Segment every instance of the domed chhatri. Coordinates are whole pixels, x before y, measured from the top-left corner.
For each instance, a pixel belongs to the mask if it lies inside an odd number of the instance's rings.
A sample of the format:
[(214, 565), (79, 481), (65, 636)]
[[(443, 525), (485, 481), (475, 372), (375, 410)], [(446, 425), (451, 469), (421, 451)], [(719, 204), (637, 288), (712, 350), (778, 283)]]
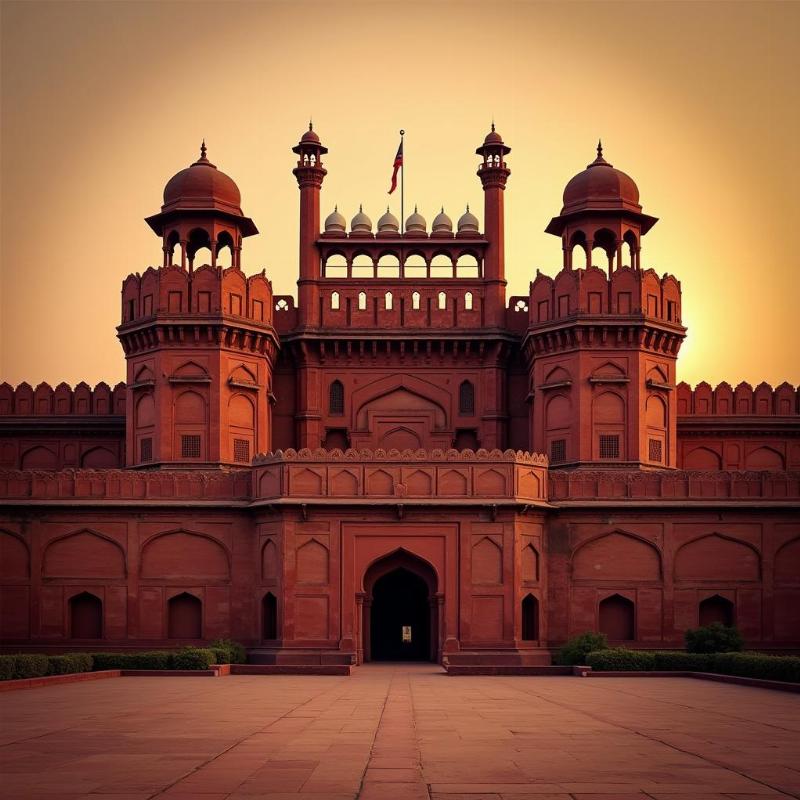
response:
[(372, 222), (368, 215), (363, 212), (363, 206), (359, 205), (359, 212), (351, 219), (351, 233), (371, 233), (372, 229)]
[(632, 178), (606, 161), (603, 157), (602, 143), (598, 142), (596, 159), (568, 182), (564, 190), (562, 215), (575, 211), (587, 209), (629, 209), (637, 212), (641, 211), (638, 187)]
[(173, 176), (164, 187), (162, 212), (180, 209), (216, 209), (242, 216), (240, 191), (234, 180), (217, 168), (206, 156), (207, 148), (203, 140), (199, 159)]
[(338, 212), (338, 206), (336, 206), (333, 212), (325, 219), (324, 228), (326, 233), (346, 233), (346, 219), (342, 214)]
[(444, 212), (444, 208), (442, 207), (441, 211), (434, 219), (432, 225), (432, 233), (452, 233), (453, 225), (451, 218)]
[(424, 217), (419, 213), (416, 204), (415, 207), (414, 212), (407, 218), (405, 227), (406, 233), (425, 233), (427, 229), (427, 223)]
[(461, 234), (470, 233), (479, 234), (479, 220), (470, 212), (468, 204), (465, 212), (459, 219), (457, 225), (458, 233)]
[(309, 121), (308, 129), (303, 133), (300, 139), (300, 143), (319, 143), (320, 139), (316, 132), (313, 129), (313, 122)]
[(399, 233), (399, 221), (390, 211), (387, 205), (387, 210), (379, 219), (377, 224), (378, 226), (378, 233)]

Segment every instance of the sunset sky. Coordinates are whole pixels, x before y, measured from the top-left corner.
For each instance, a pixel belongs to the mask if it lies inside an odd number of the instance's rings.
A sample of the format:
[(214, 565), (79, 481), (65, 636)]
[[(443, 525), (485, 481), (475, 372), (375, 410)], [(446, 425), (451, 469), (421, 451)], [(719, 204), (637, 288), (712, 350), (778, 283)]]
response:
[[(204, 136), (210, 159), (239, 183), (245, 212), (262, 232), (244, 242), (244, 271), (266, 270), (277, 293), (296, 293), (298, 197), (291, 150), (311, 116), (328, 153), (322, 199), (322, 218), (336, 205), (350, 219), (360, 203), (375, 222), (386, 207), (388, 182), (401, 127), (406, 130), (406, 214), (417, 204), (430, 223), (442, 204), (455, 220), (468, 202), (480, 218), (483, 204), (475, 153), (493, 118), (512, 151), (506, 202), (506, 266), (509, 295), (525, 293), (538, 268), (552, 276), (561, 268), (561, 243), (542, 229), (560, 209), (563, 185), (592, 159), (601, 135), (607, 160), (636, 179), (645, 211), (661, 219), (643, 241), (643, 266), (675, 274), (683, 286), (683, 318), (690, 331), (679, 359), (679, 380), (800, 382), (797, 315), (800, 226), (800, 3), (392, 2), (43, 3), (27, 1), (2, 3), (2, 244), (0, 270), (0, 380), (59, 383), (124, 379), (124, 357), (115, 336), (122, 279), (161, 260), (160, 242), (142, 220), (159, 210), (164, 182), (195, 159)], [(391, 196), (392, 211), (399, 215), (399, 193)]]

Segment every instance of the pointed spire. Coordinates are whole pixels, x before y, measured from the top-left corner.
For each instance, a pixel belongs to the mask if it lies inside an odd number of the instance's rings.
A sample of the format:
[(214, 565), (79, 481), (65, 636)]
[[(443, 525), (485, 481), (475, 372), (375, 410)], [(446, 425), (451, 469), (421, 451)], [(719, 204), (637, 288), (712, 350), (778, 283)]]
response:
[(363, 204), (360, 203), (359, 206), (359, 213), (363, 213)]
[(491, 132), (495, 132), (495, 124), (494, 117), (492, 118), (491, 127)]
[(201, 143), (200, 154), (200, 156), (201, 160), (205, 160), (206, 156), (207, 150), (204, 138), (203, 139)]
[(466, 213), (469, 213), (470, 209), (469, 207), (469, 203), (467, 203), (466, 206)]
[(601, 139), (598, 139), (597, 152), (597, 157), (602, 159), (603, 155), (603, 150), (602, 143)]
[(441, 212), (440, 213), (444, 214), (444, 208), (442, 204), (441, 208)]
[(416, 203), (415, 202), (414, 214), (418, 213), (418, 208)]
[(309, 131), (313, 131), (313, 121), (310, 117), (309, 121), (309, 125), (308, 129)]

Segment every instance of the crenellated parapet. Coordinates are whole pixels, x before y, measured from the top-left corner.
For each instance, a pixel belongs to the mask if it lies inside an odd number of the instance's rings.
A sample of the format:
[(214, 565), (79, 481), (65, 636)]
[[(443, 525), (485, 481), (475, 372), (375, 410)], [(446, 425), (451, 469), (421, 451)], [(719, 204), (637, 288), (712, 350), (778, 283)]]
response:
[(78, 383), (74, 388), (63, 382), (54, 387), (44, 381), (34, 388), (26, 382), (22, 382), (14, 388), (8, 383), (0, 383), (0, 416), (46, 416), (89, 415), (104, 416), (125, 414), (126, 385), (122, 381), (112, 388), (105, 382), (98, 383), (93, 389), (85, 382)]
[(723, 382), (712, 388), (710, 384), (704, 381), (692, 388), (686, 381), (677, 385), (678, 416), (781, 416), (785, 417), (800, 416), (800, 388), (785, 382), (774, 388), (764, 381), (754, 388), (747, 382), (741, 382), (734, 388), (729, 382)]
[(378, 501), (400, 503), (407, 499), (416, 502), (434, 501), (464, 504), (545, 504), (547, 500), (547, 458), (543, 455), (511, 450), (390, 450), (289, 449), (259, 455), (254, 460), (254, 498), (272, 503), (330, 501), (353, 503)]
[(795, 505), (800, 497), (800, 471), (743, 471), (697, 470), (642, 471), (624, 470), (565, 471), (555, 470), (550, 472), (550, 501), (559, 506), (610, 504), (618, 506), (639, 501), (659, 501), (679, 505), (689, 502), (725, 504), (730, 501)]

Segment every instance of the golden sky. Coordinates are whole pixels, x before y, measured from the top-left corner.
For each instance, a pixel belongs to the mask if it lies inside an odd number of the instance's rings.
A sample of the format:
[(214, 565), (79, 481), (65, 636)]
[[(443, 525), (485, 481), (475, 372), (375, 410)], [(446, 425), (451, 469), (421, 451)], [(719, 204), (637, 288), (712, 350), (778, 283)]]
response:
[[(246, 212), (262, 233), (245, 241), (242, 264), (247, 273), (266, 269), (277, 293), (296, 293), (298, 197), (291, 150), (310, 117), (329, 151), (322, 197), (322, 218), (337, 204), (349, 219), (361, 203), (375, 222), (383, 210), (400, 127), (406, 128), (406, 214), (416, 202), (430, 223), (442, 204), (455, 220), (468, 202), (480, 218), (482, 198), (475, 153), (493, 118), (512, 151), (506, 201), (506, 265), (509, 295), (525, 293), (538, 268), (552, 276), (561, 267), (561, 243), (542, 229), (560, 209), (564, 183), (590, 161), (601, 135), (607, 160), (637, 180), (645, 212), (661, 219), (643, 241), (643, 266), (677, 275), (683, 286), (683, 318), (690, 331), (679, 361), (680, 380), (799, 382), (797, 289), (800, 161), (800, 2), (588, 2), (213, 2), (25, 2), (2, 2), (2, 237), (0, 270), (0, 380), (116, 382), (124, 377), (124, 356), (115, 335), (122, 278), (161, 261), (160, 243), (142, 220), (160, 209), (162, 188), (169, 177), (195, 159), (204, 136), (211, 160), (238, 182)], [(390, 198), (399, 215), (399, 192)]]

